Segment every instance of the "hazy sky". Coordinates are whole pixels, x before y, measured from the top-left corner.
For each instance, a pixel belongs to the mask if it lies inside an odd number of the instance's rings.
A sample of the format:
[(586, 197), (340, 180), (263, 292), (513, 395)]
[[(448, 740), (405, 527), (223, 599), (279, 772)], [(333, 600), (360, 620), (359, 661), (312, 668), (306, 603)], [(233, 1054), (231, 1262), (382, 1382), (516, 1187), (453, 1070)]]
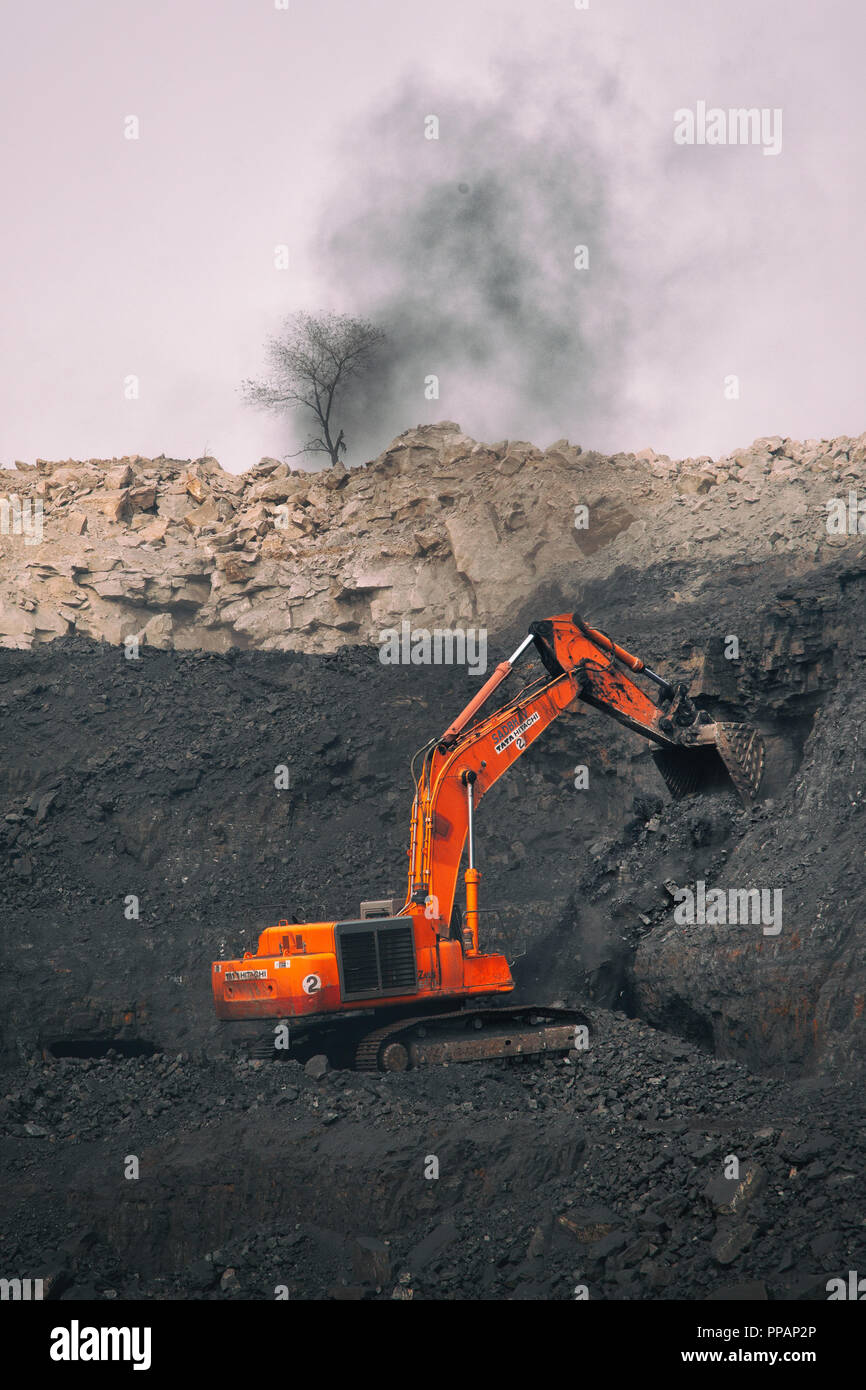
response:
[[(532, 439), (543, 446), (561, 436), (608, 451), (649, 446), (674, 454), (718, 454), (763, 434), (822, 436), (866, 431), (864, 216), (866, 212), (866, 116), (863, 0), (590, 0), (586, 11), (565, 0), (289, 0), (285, 11), (269, 0), (44, 0), (38, 5), (2, 3), (3, 188), (0, 461), (211, 452), (233, 471), (297, 449), (307, 429), (250, 410), (237, 391), (241, 379), (262, 373), (264, 339), (296, 308), (366, 313), (382, 321), (390, 338), (380, 371), (347, 413), (350, 464), (372, 457), (399, 431), (425, 420), (454, 419), (476, 437)], [(781, 153), (766, 156), (759, 145), (676, 145), (674, 110), (706, 106), (781, 109)], [(439, 140), (424, 140), (425, 116), (439, 116)], [(440, 399), (424, 399), (426, 375), (439, 376)], [(274, 247), (289, 246), (289, 269), (274, 268)], [(574, 268), (575, 245), (589, 246), (589, 268)], [(739, 377), (739, 400), (725, 398), (725, 377)], [(126, 117), (139, 118), (139, 139), (124, 139)], [(139, 399), (124, 399), (124, 380), (139, 378)]]

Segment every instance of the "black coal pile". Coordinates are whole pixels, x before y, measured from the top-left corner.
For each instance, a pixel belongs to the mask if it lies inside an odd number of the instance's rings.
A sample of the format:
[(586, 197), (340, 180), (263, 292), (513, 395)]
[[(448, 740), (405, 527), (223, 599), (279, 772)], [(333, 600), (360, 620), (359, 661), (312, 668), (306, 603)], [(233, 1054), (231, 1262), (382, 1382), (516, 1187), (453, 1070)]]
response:
[[(846, 675), (858, 650), (863, 576), (838, 572), (783, 585), (778, 575), (729, 577), (723, 597), (704, 580), (675, 611), (628, 575), (589, 616), (672, 675), (697, 673), (697, 700), (718, 717), (755, 720), (770, 750), (766, 801), (748, 812), (731, 795), (671, 804), (642, 741), (591, 711), (567, 716), (489, 793), (478, 820), (488, 941), (508, 951), (522, 997), (589, 1005), (596, 1029), (589, 1051), (566, 1060), (458, 1066), (388, 1077), (332, 1070), (325, 1062), (251, 1060), (244, 1033), (215, 1023), (210, 992), (210, 961), (249, 948), (276, 914), (311, 920), (354, 914), (361, 898), (400, 895), (405, 885), (410, 754), (448, 723), (477, 688), (460, 669), (386, 667), (361, 647), (322, 657), (277, 653), (141, 653), (73, 640), (0, 655), (2, 905), (0, 1139), (3, 1270), (44, 1280), (62, 1298), (575, 1298), (825, 1298), (827, 1281), (866, 1265), (857, 1187), (863, 1167), (860, 791), (861, 695)], [(674, 930), (671, 892), (685, 883), (760, 885), (767, 872), (784, 885), (788, 933), (732, 937), (703, 926)], [(744, 657), (735, 671), (722, 653), (726, 633), (740, 633)], [(684, 579), (660, 575), (657, 593), (683, 592)], [(589, 788), (575, 789), (575, 766), (589, 767)], [(557, 595), (530, 616), (569, 606)]]
[(862, 1093), (853, 1085), (794, 1085), (762, 1077), (622, 1015), (594, 1011), (591, 1049), (566, 1059), (454, 1066), (415, 1073), (372, 1075), (330, 1070), (321, 1058), (307, 1064), (162, 1056), (54, 1060), (15, 1070), (2, 1105), (4, 1172), (2, 1266), (38, 1277), (60, 1298), (376, 1299), (825, 1298), (827, 1281), (863, 1266), (864, 1230), (859, 1191), (866, 1151)]

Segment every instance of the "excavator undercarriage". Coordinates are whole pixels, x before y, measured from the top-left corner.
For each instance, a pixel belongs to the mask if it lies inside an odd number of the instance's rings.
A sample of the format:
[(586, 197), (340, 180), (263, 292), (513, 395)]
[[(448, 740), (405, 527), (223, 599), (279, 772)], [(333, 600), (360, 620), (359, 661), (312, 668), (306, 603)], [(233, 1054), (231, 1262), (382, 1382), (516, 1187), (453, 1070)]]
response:
[(386, 1023), (370, 1015), (362, 1020), (350, 1015), (324, 1016), (294, 1031), (286, 1020), (271, 1033), (262, 1034), (247, 1050), (256, 1059), (293, 1059), (304, 1061), (317, 1053), (325, 1053), (333, 1064), (361, 1071), (402, 1071), (426, 1066), (584, 1051), (589, 1045), (592, 1023), (580, 1010), (549, 1006), (492, 1006), (483, 1008), (476, 1007), (408, 1015), (399, 1012)]

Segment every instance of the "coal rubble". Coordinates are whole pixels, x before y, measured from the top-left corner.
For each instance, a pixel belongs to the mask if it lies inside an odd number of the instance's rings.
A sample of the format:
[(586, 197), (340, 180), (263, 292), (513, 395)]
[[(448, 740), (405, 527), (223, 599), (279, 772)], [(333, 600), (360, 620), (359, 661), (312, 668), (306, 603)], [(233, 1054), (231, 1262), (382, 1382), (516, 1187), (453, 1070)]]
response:
[(584, 1295), (600, 1299), (823, 1298), (828, 1279), (863, 1265), (864, 1225), (859, 1199), (866, 1148), (862, 1095), (852, 1083), (791, 1084), (761, 1077), (635, 1020), (593, 1009), (593, 1044), (587, 1052), (556, 1060), (498, 1062), (380, 1075), (311, 1068), (294, 1061), (193, 1060), (187, 1054), (47, 1060), (9, 1073), (2, 1105), (5, 1229), (2, 1240), (3, 1267), (31, 1269), (63, 1298), (365, 1299), (570, 1299)]
[[(410, 757), (466, 703), (465, 670), (384, 667), (368, 647), (321, 654), (143, 650), (134, 662), (120, 648), (75, 637), (0, 654), (0, 707), (4, 729), (0, 971), (0, 1268), (43, 1280), (49, 1297), (76, 1299), (825, 1300), (829, 1281), (866, 1268), (864, 1212), (862, 806), (856, 749), (865, 711), (846, 653), (858, 650), (864, 570), (829, 571), (785, 582), (767, 564), (762, 583), (704, 590), (674, 622), (665, 594), (684, 583), (680, 571), (660, 575), (652, 604), (621, 574), (604, 625), (667, 671), (699, 671), (698, 699), (720, 716), (755, 719), (768, 742), (765, 799), (747, 811), (731, 793), (671, 803), (643, 741), (590, 710), (566, 715), (486, 797), (477, 820), (487, 943), (510, 956), (520, 998), (586, 1008), (594, 1025), (589, 1049), (565, 1058), (457, 1065), (384, 1075), (338, 1070), (322, 1057), (261, 1058), (261, 1025), (220, 1025), (212, 1013), (210, 962), (249, 949), (276, 913), (308, 921), (353, 916), (362, 898), (399, 895), (405, 883)], [(675, 924), (671, 889), (697, 881), (785, 887), (785, 928), (775, 939), (757, 929)], [(735, 679), (714, 649), (695, 654), (695, 634), (716, 631), (740, 631), (747, 654)], [(591, 769), (587, 791), (574, 789), (575, 764)], [(530, 615), (562, 609), (543, 594)], [(289, 788), (274, 785), (278, 766), (289, 767)]]

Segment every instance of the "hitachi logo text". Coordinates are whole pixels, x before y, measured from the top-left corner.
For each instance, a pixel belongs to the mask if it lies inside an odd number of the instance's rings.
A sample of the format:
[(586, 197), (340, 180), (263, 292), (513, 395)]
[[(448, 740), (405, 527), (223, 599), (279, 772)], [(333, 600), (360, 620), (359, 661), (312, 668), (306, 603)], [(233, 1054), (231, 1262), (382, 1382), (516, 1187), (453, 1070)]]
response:
[(500, 737), (494, 746), (494, 750), (498, 755), (505, 751), (515, 741), (521, 750), (525, 745), (525, 741), (522, 737), (526, 730), (539, 721), (540, 715), (536, 712), (521, 721), (519, 713), (506, 722), (498, 732)]

